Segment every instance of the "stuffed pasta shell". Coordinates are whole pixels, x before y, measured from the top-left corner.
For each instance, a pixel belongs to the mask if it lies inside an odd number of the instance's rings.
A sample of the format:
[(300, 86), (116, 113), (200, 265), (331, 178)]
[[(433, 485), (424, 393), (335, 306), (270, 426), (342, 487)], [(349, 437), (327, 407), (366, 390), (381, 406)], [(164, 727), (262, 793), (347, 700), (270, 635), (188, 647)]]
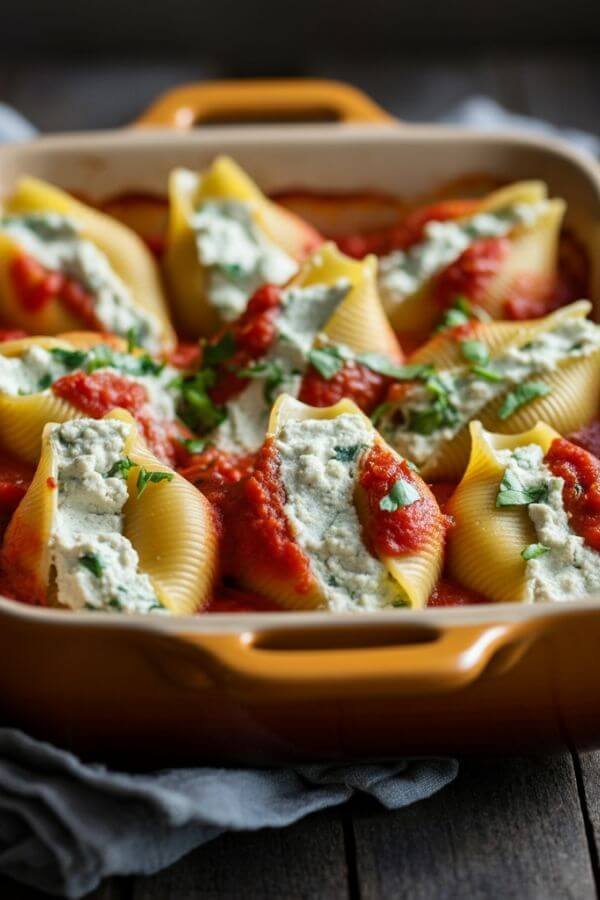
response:
[[(192, 477), (199, 476), (207, 464), (215, 463), (215, 450), (239, 458), (258, 451), (266, 433), (271, 406), (278, 395), (285, 392), (315, 406), (330, 405), (343, 397), (351, 397), (368, 412), (382, 400), (391, 381), (390, 375), (402, 361), (402, 352), (380, 304), (376, 287), (376, 264), (373, 256), (358, 262), (342, 255), (332, 244), (326, 244), (308, 259), (297, 276), (284, 290), (270, 284), (261, 288), (252, 296), (245, 314), (204, 345), (202, 370), (183, 380), (181, 386), (183, 401), (189, 396), (190, 402), (184, 418), (192, 430), (205, 434), (210, 447), (193, 465)], [(197, 400), (200, 394), (205, 398), (201, 406)]]
[(386, 402), (376, 412), (376, 421), (384, 437), (395, 449), (418, 465), (425, 478), (454, 480), (460, 477), (467, 463), (469, 450), (469, 421), (479, 418), (485, 428), (509, 434), (521, 432), (542, 419), (565, 434), (590, 421), (598, 412), (600, 393), (600, 327), (586, 317), (592, 306), (586, 301), (579, 301), (542, 319), (518, 323), (474, 323), (465, 331), (462, 327), (437, 335), (411, 358), (404, 370), (404, 380), (391, 387)]
[(600, 591), (600, 461), (585, 450), (566, 440), (546, 424), (538, 423), (528, 431), (510, 435), (493, 434), (484, 430), (479, 422), (471, 424), (472, 448), (467, 470), (451, 500), (448, 509), (455, 521), (448, 543), (448, 563), (450, 574), (469, 588), (483, 593), (489, 600), (497, 602), (541, 602), (577, 599)]
[(381, 257), (379, 261), (379, 286), (385, 308), (395, 330), (423, 339), (430, 333), (442, 313), (458, 295), (463, 295), (497, 319), (505, 316), (507, 303), (514, 291), (542, 299), (552, 292), (556, 275), (558, 241), (565, 205), (560, 199), (548, 199), (545, 186), (540, 182), (521, 182), (494, 192), (474, 205), (466, 215), (442, 220), (431, 219), (422, 223), (420, 231), (409, 245)]
[(179, 168), (171, 174), (169, 184), (169, 220), (165, 268), (172, 295), (172, 307), (178, 329), (190, 339), (213, 334), (223, 322), (234, 320), (243, 312), (250, 297), (259, 286), (265, 283), (283, 285), (297, 273), (299, 264), (322, 240), (314, 229), (293, 214), (268, 200), (250, 178), (228, 157), (218, 157), (208, 170), (199, 174)]
[(369, 611), (392, 607), (423, 607), (440, 573), (446, 521), (428, 487), (405, 461), (385, 445), (369, 421), (351, 401), (344, 400), (329, 408), (311, 408), (286, 395), (274, 405), (268, 434), (250, 474), (238, 484), (225, 507), (225, 523), (231, 549), (225, 564), (229, 572), (244, 586), (276, 600), (287, 608), (322, 608), (332, 611)]
[(0, 343), (0, 448), (31, 463), (38, 459), (43, 426), (49, 422), (62, 422), (82, 416), (100, 418), (115, 408), (125, 409), (134, 417), (147, 446), (163, 461), (174, 464), (182, 442), (194, 436), (177, 415), (181, 398), (178, 371), (138, 349), (128, 351), (125, 343), (116, 339), (107, 342), (100, 333), (73, 333), (57, 338), (33, 337)]
[(8, 525), (1, 553), (2, 566), (13, 582), (18, 598), (30, 603), (96, 611), (193, 613), (206, 605), (210, 597), (216, 569), (216, 536), (209, 502), (185, 480), (157, 460), (142, 446), (132, 419), (124, 412), (115, 412), (100, 420), (81, 418), (62, 423), (50, 423), (44, 427), (40, 457), (32, 483)]
[(6, 201), (0, 220), (0, 319), (33, 334), (53, 335), (70, 330), (84, 328), (125, 336), (133, 335), (140, 345), (154, 353), (174, 346), (175, 336), (168, 316), (157, 267), (149, 252), (136, 234), (120, 223), (76, 200), (66, 193), (40, 180), (28, 177), (18, 181), (14, 194)]

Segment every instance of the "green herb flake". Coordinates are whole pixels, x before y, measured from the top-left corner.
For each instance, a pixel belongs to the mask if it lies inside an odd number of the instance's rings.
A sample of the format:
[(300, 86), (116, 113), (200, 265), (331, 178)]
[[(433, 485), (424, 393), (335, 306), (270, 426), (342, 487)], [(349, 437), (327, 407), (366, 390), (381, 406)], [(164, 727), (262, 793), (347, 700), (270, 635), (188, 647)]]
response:
[(52, 377), (50, 374), (46, 374), (39, 380), (38, 385), (38, 390), (43, 391), (50, 387), (52, 383)]
[(93, 554), (86, 554), (79, 558), (79, 563), (97, 578), (101, 578), (103, 571), (103, 564), (97, 555)]
[(460, 342), (460, 351), (464, 359), (469, 362), (478, 365), (485, 366), (489, 360), (489, 351), (483, 342), (476, 340), (464, 340)]
[(126, 480), (131, 469), (137, 466), (129, 457), (124, 457), (124, 458), (116, 461), (109, 471), (107, 477), (120, 477), (124, 480)]
[(237, 371), (238, 376), (248, 378), (265, 378), (265, 383), (264, 395), (267, 403), (272, 404), (275, 398), (276, 391), (282, 384), (288, 376), (281, 363), (276, 360), (257, 363), (251, 367)]
[(501, 481), (496, 499), (496, 507), (524, 506), (542, 501), (547, 497), (548, 486), (545, 482), (524, 487), (516, 476), (508, 470), (506, 470)]
[(430, 365), (400, 365), (396, 363), (386, 355), (373, 352), (368, 352), (356, 355), (356, 361), (370, 369), (372, 371), (394, 379), (398, 381), (406, 381), (423, 379), (433, 374), (435, 368)]
[(346, 447), (342, 446), (334, 446), (334, 458), (341, 462), (350, 462), (355, 459), (361, 446), (357, 444)]
[(322, 377), (328, 380), (334, 377), (342, 368), (344, 364), (344, 359), (340, 348), (334, 346), (328, 347), (329, 346), (314, 348), (308, 352), (308, 360), (313, 367), (317, 370)]
[(206, 448), (209, 442), (206, 438), (195, 438), (191, 439), (185, 439), (180, 441), (180, 442), (187, 452), (193, 455), (202, 453)]
[(111, 597), (107, 604), (110, 608), (121, 611), (123, 608), (123, 604), (121, 600), (116, 597)]
[(484, 380), (494, 383), (499, 383), (504, 380), (501, 374), (486, 366), (476, 365), (471, 366), (471, 372), (476, 376)]
[(203, 347), (202, 363), (206, 367), (212, 367), (216, 366), (232, 357), (236, 351), (236, 345), (234, 336), (232, 332), (227, 331), (217, 343), (206, 343)]
[(73, 370), (81, 368), (86, 361), (87, 353), (83, 351), (73, 350), (73, 351), (61, 348), (52, 348), (50, 351), (51, 355), (59, 362), (63, 364), (68, 370)]
[(138, 329), (134, 326), (130, 327), (126, 333), (127, 343), (127, 352), (131, 353), (140, 346), (140, 338)]
[(227, 415), (225, 408), (219, 406), (214, 403), (208, 393), (208, 389), (214, 385), (216, 375), (212, 369), (204, 369), (191, 376), (174, 379), (170, 387), (179, 389), (180, 395), (177, 406), (177, 411), (180, 419), (194, 432), (202, 433), (212, 430), (224, 421)]
[(141, 467), (138, 474), (136, 485), (138, 498), (143, 494), (146, 488), (149, 483), (159, 483), (163, 481), (172, 481), (174, 476), (173, 472), (151, 471)]
[(402, 478), (398, 478), (388, 494), (381, 499), (379, 505), (381, 509), (387, 512), (393, 512), (410, 505), (420, 499), (420, 494), (412, 483)]
[(401, 598), (397, 598), (390, 604), (394, 608), (410, 608), (411, 604), (407, 599)]
[(501, 407), (498, 414), (502, 420), (506, 420), (526, 404), (539, 397), (547, 395), (551, 390), (549, 386), (542, 382), (526, 382), (517, 386), (514, 391), (507, 394)]
[(521, 551), (521, 557), (526, 561), (537, 558), (549, 552), (550, 548), (541, 543), (534, 543), (529, 545)]
[(389, 401), (385, 401), (377, 406), (373, 411), (370, 416), (371, 421), (375, 427), (377, 426), (382, 418), (390, 411), (396, 408), (396, 404)]

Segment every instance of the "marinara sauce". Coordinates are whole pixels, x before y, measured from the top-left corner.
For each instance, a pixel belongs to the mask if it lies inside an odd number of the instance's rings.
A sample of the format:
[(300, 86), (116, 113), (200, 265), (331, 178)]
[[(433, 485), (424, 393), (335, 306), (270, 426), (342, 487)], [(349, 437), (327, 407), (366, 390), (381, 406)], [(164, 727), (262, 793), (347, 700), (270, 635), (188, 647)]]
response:
[(79, 282), (60, 272), (47, 269), (31, 256), (20, 252), (12, 258), (9, 268), (10, 277), (15, 291), (24, 309), (30, 313), (40, 312), (52, 299), (57, 299), (71, 313), (92, 330), (103, 330), (95, 315), (95, 301), (93, 296), (87, 292)]
[(115, 408), (122, 408), (129, 412), (140, 425), (147, 444), (154, 454), (166, 462), (173, 463), (175, 459), (176, 424), (161, 421), (155, 416), (149, 403), (146, 388), (141, 384), (110, 370), (99, 370), (89, 374), (79, 371), (60, 377), (52, 386), (53, 393), (70, 403), (87, 416), (94, 418), (101, 418)]
[[(446, 529), (446, 521), (428, 487), (409, 467), (405, 460), (401, 460), (387, 448), (375, 443), (362, 461), (359, 482), (366, 499), (365, 539), (375, 554), (391, 556), (399, 556), (419, 550), (430, 539), (436, 536), (443, 536)], [(381, 510), (380, 502), (392, 489), (399, 478), (418, 489), (420, 499), (394, 511)]]
[(593, 549), (600, 552), (600, 460), (582, 448), (563, 438), (557, 438), (553, 442), (545, 458), (546, 463), (554, 475), (564, 480), (563, 493), (563, 503), (568, 516), (571, 528)]
[(342, 368), (330, 379), (325, 379), (313, 366), (309, 366), (302, 379), (298, 400), (312, 406), (323, 407), (334, 404), (346, 396), (352, 398), (361, 409), (368, 414), (383, 401), (391, 380), (381, 374), (374, 372), (358, 362), (352, 360), (345, 362)]

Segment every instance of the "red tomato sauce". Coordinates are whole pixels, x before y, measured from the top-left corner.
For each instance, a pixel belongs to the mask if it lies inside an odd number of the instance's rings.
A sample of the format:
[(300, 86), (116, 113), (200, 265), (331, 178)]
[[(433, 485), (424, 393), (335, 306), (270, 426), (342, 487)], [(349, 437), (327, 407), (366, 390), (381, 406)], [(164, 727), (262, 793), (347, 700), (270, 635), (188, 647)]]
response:
[(350, 398), (367, 414), (383, 401), (391, 380), (383, 375), (376, 373), (355, 361), (349, 361), (330, 379), (325, 379), (314, 367), (309, 366), (302, 379), (299, 395), (300, 401), (313, 406), (322, 407), (334, 404), (345, 397)]
[(240, 393), (248, 383), (248, 379), (239, 377), (236, 373), (264, 357), (276, 339), (277, 331), (276, 321), (281, 304), (282, 292), (276, 285), (266, 284), (259, 288), (250, 299), (244, 313), (235, 321), (209, 342), (207, 346), (216, 345), (227, 333), (232, 334), (236, 348), (234, 354), (217, 367), (217, 382), (210, 392), (213, 402), (222, 405)]
[(435, 587), (428, 601), (427, 606), (432, 607), (464, 606), (485, 603), (489, 602), (486, 597), (476, 592), (462, 586), (446, 578), (442, 578)]
[(28, 335), (26, 331), (19, 329), (4, 329), (0, 328), (0, 342), (4, 342), (16, 340), (28, 337)]
[(104, 330), (95, 315), (94, 309), (95, 305), (94, 297), (88, 293), (77, 281), (59, 272), (47, 269), (31, 256), (18, 252), (11, 261), (9, 269), (11, 280), (16, 293), (22, 305), (27, 312), (34, 313), (41, 311), (51, 300), (56, 299), (91, 330)]
[(0, 459), (0, 516), (13, 513), (33, 479), (34, 467), (28, 465), (7, 455), (1, 454)]
[[(366, 507), (365, 538), (375, 553), (391, 556), (398, 556), (418, 550), (433, 536), (443, 537), (447, 524), (432, 494), (423, 481), (409, 467), (405, 461), (399, 459), (385, 447), (375, 443), (362, 463), (359, 484), (365, 493)], [(396, 481), (400, 478), (415, 487), (420, 495), (420, 499), (394, 511), (381, 510), (380, 501), (389, 494)]]
[(434, 298), (443, 309), (450, 307), (457, 296), (463, 295), (476, 304), (485, 300), (486, 291), (491, 281), (496, 275), (510, 250), (510, 241), (506, 238), (489, 238), (474, 241), (461, 255), (456, 261), (445, 268), (435, 279)]
[(568, 440), (582, 447), (590, 453), (600, 459), (600, 420), (595, 420), (588, 425), (584, 426), (577, 431), (567, 436)]
[(255, 458), (255, 454), (250, 454), (246, 456), (236, 456), (225, 452), (215, 447), (207, 447), (202, 453), (188, 456), (187, 460), (179, 469), (180, 474), (195, 485), (208, 498), (215, 508), (220, 522), (222, 518), (222, 508), (228, 496), (232, 485), (236, 484), (249, 473)]
[(564, 478), (563, 501), (572, 529), (593, 549), (600, 552), (600, 460), (582, 448), (563, 438), (556, 438), (544, 458), (554, 476)]
[(282, 612), (282, 608), (273, 601), (260, 595), (226, 586), (219, 588), (218, 594), (211, 601), (205, 612), (210, 613), (273, 612)]
[(167, 359), (168, 364), (176, 368), (186, 371), (195, 370), (199, 367), (201, 358), (201, 349), (199, 344), (195, 342), (188, 342), (180, 341), (172, 351), (168, 354)]
[(55, 394), (70, 403), (87, 416), (101, 418), (116, 407), (127, 410), (139, 423), (146, 442), (154, 454), (166, 462), (173, 463), (175, 456), (175, 440), (177, 433), (177, 424), (160, 421), (156, 418), (148, 402), (147, 391), (143, 385), (113, 371), (98, 370), (89, 374), (80, 371), (66, 375), (54, 382), (51, 389)]
[(335, 240), (341, 252), (360, 260), (370, 253), (380, 256), (399, 249), (405, 249), (422, 240), (425, 226), (429, 221), (445, 221), (470, 215), (476, 212), (480, 201), (467, 199), (443, 201), (412, 211), (399, 224), (383, 229), (346, 235)]
[(235, 576), (242, 562), (267, 579), (285, 584), (292, 582), (296, 591), (301, 593), (308, 592), (313, 584), (308, 559), (295, 541), (284, 513), (285, 493), (281, 480), (279, 455), (272, 438), (267, 440), (257, 455), (251, 474), (236, 485), (229, 494), (223, 508), (225, 531), (228, 539), (224, 551), (224, 571)]

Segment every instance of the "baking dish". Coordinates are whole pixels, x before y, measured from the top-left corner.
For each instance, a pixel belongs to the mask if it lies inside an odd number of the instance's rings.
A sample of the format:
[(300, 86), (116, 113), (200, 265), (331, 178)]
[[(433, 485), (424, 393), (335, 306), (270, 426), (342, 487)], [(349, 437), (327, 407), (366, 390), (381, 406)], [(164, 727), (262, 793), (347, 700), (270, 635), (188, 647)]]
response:
[[(0, 701), (5, 719), (94, 758), (131, 758), (137, 766), (188, 760), (246, 762), (511, 749), (600, 744), (599, 642), (600, 604), (590, 601), (545, 607), (512, 604), (347, 616), (326, 613), (224, 614), (172, 619), (103, 617), (22, 606), (0, 598)], [(52, 137), (0, 148), (0, 194), (7, 192), (24, 171), (97, 199), (126, 190), (164, 193), (168, 173), (176, 164), (201, 169), (218, 151), (233, 155), (268, 192), (294, 187), (333, 191), (370, 189), (411, 196), (469, 172), (484, 171), (504, 179), (541, 178), (568, 203), (568, 223), (585, 244), (592, 264), (592, 300), (600, 303), (600, 180), (596, 166), (556, 141), (502, 133), (481, 135), (435, 126), (399, 126), (367, 99), (344, 85), (314, 82), (204, 85), (179, 89), (158, 101), (132, 130)], [(297, 122), (282, 127), (216, 125), (189, 131), (193, 124), (241, 117), (265, 119), (280, 117)], [(297, 120), (315, 118), (335, 121), (301, 126)]]

